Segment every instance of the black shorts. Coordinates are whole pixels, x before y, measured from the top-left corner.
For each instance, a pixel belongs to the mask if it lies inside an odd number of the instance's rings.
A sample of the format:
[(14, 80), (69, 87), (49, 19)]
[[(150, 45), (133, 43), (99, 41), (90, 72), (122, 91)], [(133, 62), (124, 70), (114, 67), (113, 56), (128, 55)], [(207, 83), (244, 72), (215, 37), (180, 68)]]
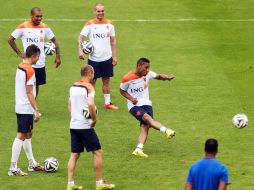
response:
[(94, 79), (100, 78), (103, 77), (101, 78), (106, 78), (113, 77), (113, 69), (112, 58), (111, 58), (108, 60), (100, 62), (96, 62), (88, 59), (88, 64), (92, 66), (94, 69)]
[(94, 130), (95, 129), (70, 129), (71, 139), (71, 152), (74, 153), (80, 153), (84, 151), (84, 149), (85, 147), (87, 152), (94, 151), (101, 149), (101, 146), (97, 135)]
[(142, 106), (135, 106), (131, 108), (129, 112), (138, 120), (140, 121), (140, 127), (143, 124), (147, 125), (142, 119), (143, 115), (146, 113), (152, 117), (153, 119), (153, 111), (152, 106), (144, 105)]
[(33, 114), (18, 114), (17, 112), (16, 116), (17, 114), (17, 132), (23, 133), (27, 133), (31, 132), (31, 131), (33, 128)]
[(41, 67), (43, 68), (34, 68), (36, 80), (36, 84), (37, 86), (40, 85), (46, 84), (46, 71), (45, 67)]

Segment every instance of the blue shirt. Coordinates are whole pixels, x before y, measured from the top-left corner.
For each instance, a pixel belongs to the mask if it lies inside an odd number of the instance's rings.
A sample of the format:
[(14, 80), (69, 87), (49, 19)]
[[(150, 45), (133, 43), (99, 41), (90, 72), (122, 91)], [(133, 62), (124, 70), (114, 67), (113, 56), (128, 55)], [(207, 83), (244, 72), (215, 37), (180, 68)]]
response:
[(189, 171), (188, 176), (186, 180), (187, 183), (192, 183), (193, 185), (194, 190), (218, 190), (218, 186), (220, 181), (222, 181), (226, 183), (228, 183), (228, 171), (226, 167), (221, 163), (214, 158), (205, 158), (203, 159), (198, 161), (192, 165)]

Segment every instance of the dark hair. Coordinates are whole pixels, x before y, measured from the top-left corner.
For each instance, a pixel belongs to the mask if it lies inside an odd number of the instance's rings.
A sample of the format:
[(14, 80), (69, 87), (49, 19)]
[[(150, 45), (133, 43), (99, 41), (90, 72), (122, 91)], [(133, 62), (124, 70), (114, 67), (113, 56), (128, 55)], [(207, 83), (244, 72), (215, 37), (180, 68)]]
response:
[(35, 11), (39, 11), (40, 13), (41, 9), (42, 8), (37, 7), (33, 7), (30, 12), (31, 15), (34, 15)]
[(218, 143), (216, 139), (214, 139), (210, 138), (212, 139), (207, 139), (205, 143), (205, 152), (210, 153), (217, 153), (218, 149)]
[(80, 74), (81, 72), (81, 77), (86, 76), (88, 75), (89, 71), (93, 70), (93, 67), (87, 64), (84, 64), (81, 68)]
[(40, 53), (40, 51), (39, 47), (33, 44), (31, 46), (30, 44), (27, 48), (25, 54), (26, 52), (26, 57), (29, 58), (34, 55), (38, 53)]
[(142, 65), (146, 63), (150, 63), (150, 60), (146, 58), (143, 57), (141, 58), (137, 61), (137, 66), (140, 65)]

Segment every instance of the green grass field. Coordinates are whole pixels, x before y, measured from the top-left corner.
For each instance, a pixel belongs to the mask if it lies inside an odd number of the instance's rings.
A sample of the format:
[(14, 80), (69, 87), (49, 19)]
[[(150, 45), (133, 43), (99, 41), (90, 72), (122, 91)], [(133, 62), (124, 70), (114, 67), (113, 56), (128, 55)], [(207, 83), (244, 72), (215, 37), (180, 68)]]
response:
[[(203, 157), (203, 144), (206, 139), (211, 137), (219, 139), (219, 153), (217, 158), (228, 166), (230, 183), (228, 190), (254, 190), (254, 145), (253, 138), (254, 90), (253, 86), (254, 68), (254, 53), (253, 42), (254, 24), (253, 1), (249, 0), (240, 1), (236, 0), (209, 0), (205, 1), (191, 0), (142, 0), (138, 1), (130, 0), (105, 0), (106, 16), (114, 21), (117, 33), (118, 51), (118, 65), (115, 69), (115, 76), (111, 81), (113, 102), (120, 107), (120, 111), (108, 111), (103, 109), (103, 96), (101, 90), (101, 81), (97, 83), (96, 103), (99, 110), (99, 119), (96, 129), (104, 150), (104, 178), (109, 181), (115, 183), (117, 190), (179, 190), (184, 189), (185, 180), (190, 164)], [(0, 138), (0, 189), (24, 190), (65, 189), (67, 181), (66, 167), (70, 152), (69, 121), (67, 111), (67, 104), (69, 88), (72, 83), (80, 79), (79, 70), (83, 62), (78, 59), (76, 44), (77, 38), (85, 21), (94, 17), (92, 9), (96, 1), (67, 0), (43, 1), (16, 0), (6, 1), (0, 0), (3, 9), (0, 12), (0, 55), (1, 59), (0, 80), (0, 125), (1, 129)], [(40, 123), (35, 125), (33, 141), (33, 151), (36, 159), (41, 163), (49, 156), (53, 156), (57, 158), (60, 164), (59, 172), (53, 173), (29, 173), (28, 177), (22, 178), (8, 177), (7, 172), (10, 164), (12, 143), (16, 133), (16, 118), (14, 110), (14, 80), (17, 64), (21, 61), (7, 44), (7, 39), (18, 24), (23, 21), (14, 19), (29, 18), (29, 11), (32, 6), (39, 6), (43, 9), (44, 20), (53, 30), (61, 46), (62, 65), (56, 70), (53, 65), (54, 57), (47, 57), (47, 85), (43, 86), (37, 99), (42, 116)], [(119, 85), (122, 75), (135, 68), (136, 60), (143, 56), (148, 57), (151, 61), (151, 70), (161, 73), (173, 73), (177, 76), (172, 82), (150, 81), (150, 97), (152, 101), (156, 119), (177, 132), (176, 138), (168, 142), (161, 133), (151, 130), (144, 150), (150, 156), (147, 160), (136, 158), (131, 155), (135, 147), (139, 130), (139, 124), (127, 111), (126, 101), (119, 93)], [(95, 189), (95, 181), (92, 166), (92, 158), (91, 154), (83, 153), (79, 161), (76, 172), (76, 182), (83, 185), (87, 189)], [(243, 129), (232, 128), (231, 121), (232, 115), (244, 112), (249, 118), (249, 126)], [(19, 167), (26, 172), (27, 160), (23, 149), (19, 161)], [(75, 19), (71, 22), (63, 21), (51, 21), (46, 19)], [(136, 19), (144, 19), (148, 21), (138, 22)]]

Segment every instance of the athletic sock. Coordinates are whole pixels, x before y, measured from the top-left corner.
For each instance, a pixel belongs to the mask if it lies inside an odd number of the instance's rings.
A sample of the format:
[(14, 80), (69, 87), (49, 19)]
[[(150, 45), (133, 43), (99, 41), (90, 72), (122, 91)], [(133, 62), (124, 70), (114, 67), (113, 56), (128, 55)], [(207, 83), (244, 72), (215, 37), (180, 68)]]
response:
[(137, 145), (137, 148), (142, 150), (144, 146), (144, 144), (140, 143)]
[(17, 162), (22, 148), (23, 142), (23, 141), (17, 138), (15, 138), (12, 146), (12, 153), (11, 162), (10, 169), (16, 169), (17, 167)]
[(74, 181), (68, 181), (67, 185), (70, 187), (73, 187), (75, 185)]
[(36, 164), (36, 162), (33, 155), (32, 148), (31, 139), (25, 139), (25, 141), (23, 143), (23, 148), (26, 154), (27, 158), (29, 162), (29, 166), (37, 165)]
[(110, 94), (104, 94), (105, 105), (106, 104), (110, 104)]
[(164, 126), (163, 125), (160, 129), (161, 132), (164, 133), (166, 132), (167, 128)]
[(97, 186), (104, 183), (105, 182), (101, 179), (102, 180), (96, 181), (96, 186)]

